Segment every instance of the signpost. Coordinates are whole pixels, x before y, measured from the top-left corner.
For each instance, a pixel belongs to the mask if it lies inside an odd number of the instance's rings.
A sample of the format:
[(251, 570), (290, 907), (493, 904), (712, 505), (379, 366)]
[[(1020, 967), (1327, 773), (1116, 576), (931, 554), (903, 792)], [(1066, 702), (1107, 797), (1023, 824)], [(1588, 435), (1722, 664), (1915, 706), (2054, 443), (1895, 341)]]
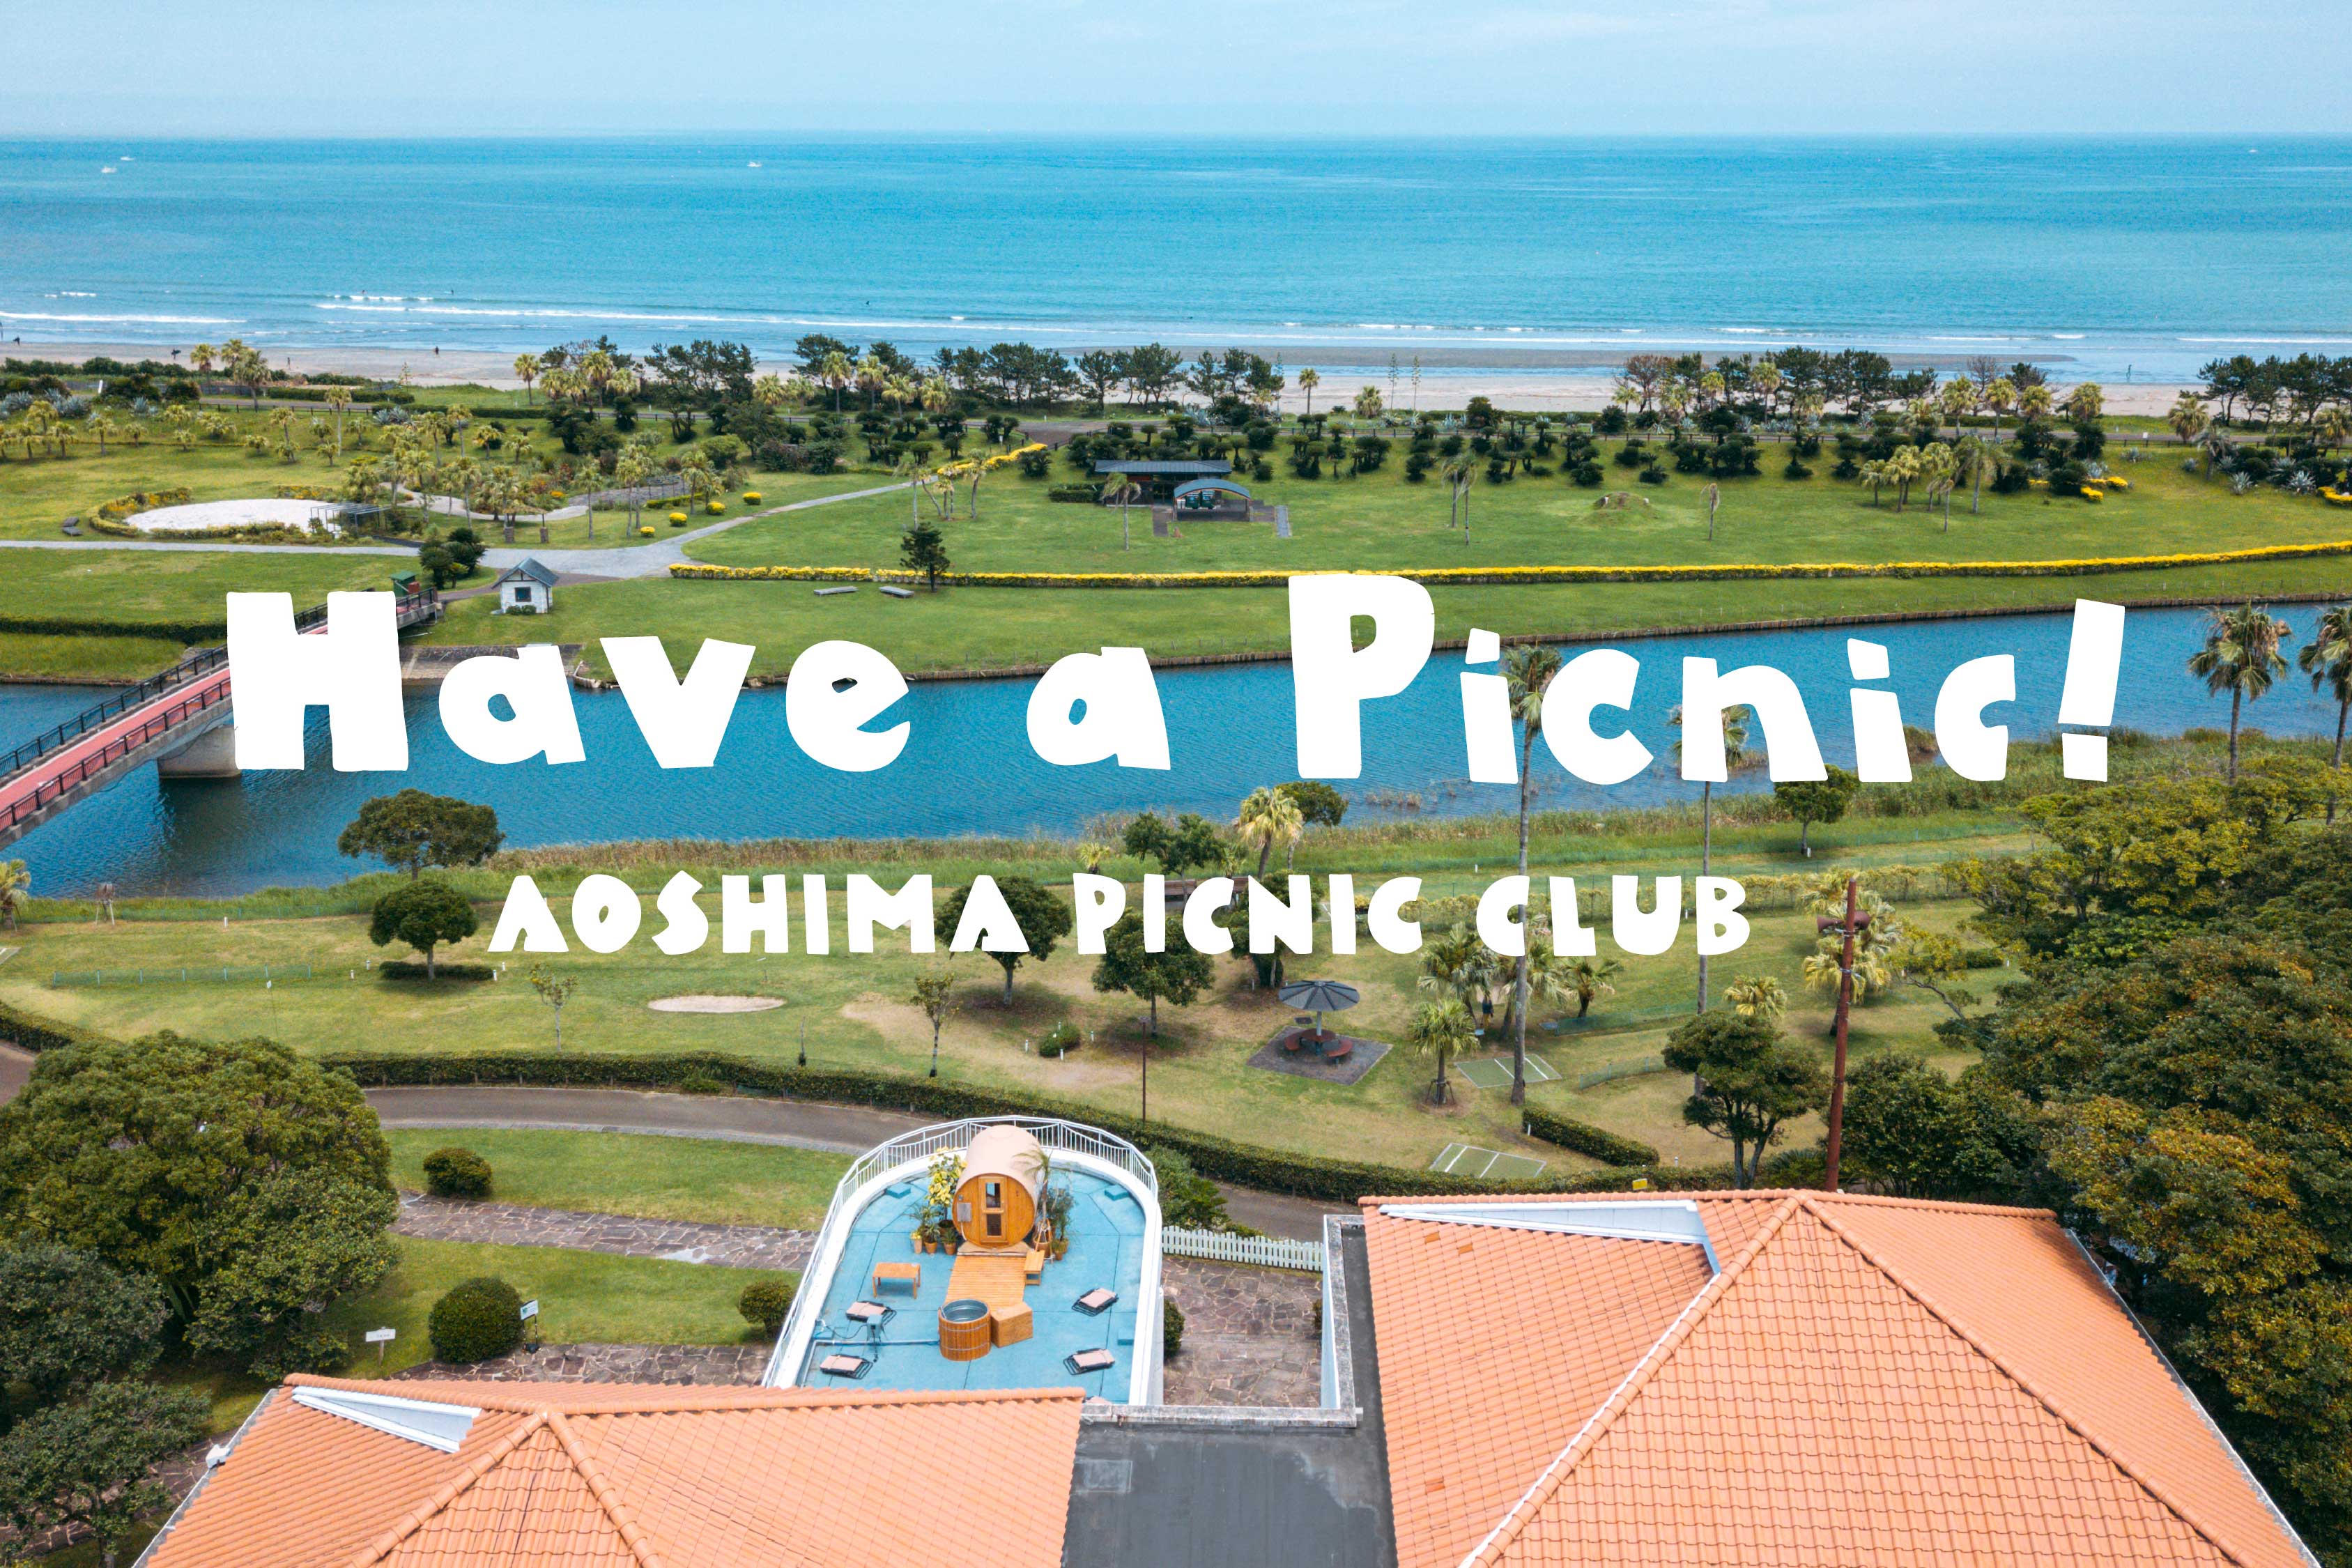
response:
[(540, 1301), (535, 1298), (522, 1303), (520, 1311), (520, 1317), (526, 1326), (527, 1349), (535, 1353), (541, 1346), (536, 1329), (536, 1321), (540, 1313)]
[(378, 1349), (380, 1365), (383, 1362), (385, 1355), (385, 1346), (396, 1338), (396, 1330), (389, 1326), (367, 1331), (364, 1336), (365, 1342), (375, 1344)]

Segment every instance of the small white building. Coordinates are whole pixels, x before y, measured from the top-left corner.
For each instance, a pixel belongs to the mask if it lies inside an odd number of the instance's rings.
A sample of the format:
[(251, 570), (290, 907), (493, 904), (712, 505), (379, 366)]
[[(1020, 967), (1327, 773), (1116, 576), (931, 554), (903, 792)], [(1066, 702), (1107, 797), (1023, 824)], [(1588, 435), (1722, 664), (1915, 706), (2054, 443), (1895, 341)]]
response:
[(498, 613), (545, 614), (551, 610), (557, 574), (534, 559), (526, 560), (502, 573), (496, 580), (499, 604)]

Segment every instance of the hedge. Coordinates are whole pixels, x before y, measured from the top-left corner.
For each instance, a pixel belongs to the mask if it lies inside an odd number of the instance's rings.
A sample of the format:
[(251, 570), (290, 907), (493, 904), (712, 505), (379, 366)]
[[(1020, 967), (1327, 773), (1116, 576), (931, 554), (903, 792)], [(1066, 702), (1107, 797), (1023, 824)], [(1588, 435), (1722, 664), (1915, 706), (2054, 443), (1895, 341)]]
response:
[(1613, 1167), (1654, 1166), (1660, 1163), (1660, 1154), (1652, 1145), (1595, 1126), (1530, 1106), (1522, 1109), (1528, 1135), (1600, 1161)]
[[(1874, 578), (1990, 577), (2079, 575), (2185, 566), (2227, 564), (2352, 554), (2352, 540), (2236, 550), (2128, 557), (2030, 561), (1749, 563), (1674, 565), (1475, 567), (1312, 572), (1286, 569), (1143, 574), (1076, 574), (996, 572), (942, 572), (937, 581), (952, 585), (1065, 588), (1159, 588), (1277, 586), (1301, 575), (1385, 574), (1441, 585)], [(668, 568), (673, 578), (726, 581), (924, 581), (926, 574), (900, 570), (842, 566), (732, 566), (679, 563)]]
[(677, 1089), (688, 1079), (710, 1077), (758, 1093), (796, 1100), (873, 1107), (948, 1119), (1014, 1114), (1060, 1118), (1092, 1124), (1135, 1142), (1170, 1148), (1188, 1157), (1201, 1174), (1253, 1189), (1349, 1205), (1369, 1195), (1433, 1195), (1448, 1194), (1622, 1190), (1644, 1174), (1656, 1185), (1717, 1186), (1729, 1184), (1727, 1170), (1647, 1166), (1531, 1182), (1491, 1182), (1367, 1163), (1315, 1160), (1070, 1102), (959, 1085), (950, 1081), (759, 1062), (718, 1053), (676, 1053), (653, 1055), (480, 1053), (432, 1055), (352, 1053), (324, 1056), (320, 1064), (350, 1073), (363, 1088), (479, 1083)]
[[(495, 979), (496, 970), (488, 964), (469, 963), (445, 963), (436, 966), (430, 977), (439, 981), (487, 982)], [(424, 980), (428, 978), (426, 965), (416, 960), (388, 960), (374, 966), (375, 971), (386, 978), (399, 980)]]
[(0, 1039), (36, 1053), (105, 1038), (102, 1035), (26, 1013), (0, 1001)]
[(188, 644), (218, 643), (226, 638), (226, 620), (193, 621), (166, 620), (132, 622), (91, 619), (80, 617), (0, 615), (0, 632), (40, 636), (155, 637)]

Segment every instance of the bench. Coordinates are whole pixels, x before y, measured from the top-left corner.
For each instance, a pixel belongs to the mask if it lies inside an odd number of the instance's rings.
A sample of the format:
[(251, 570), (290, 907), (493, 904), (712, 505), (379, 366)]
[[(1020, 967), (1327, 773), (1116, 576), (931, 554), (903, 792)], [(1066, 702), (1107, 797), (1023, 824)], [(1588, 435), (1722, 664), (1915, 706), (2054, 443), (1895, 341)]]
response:
[(879, 587), (878, 591), (885, 595), (899, 599), (908, 599), (913, 597), (913, 591), (904, 587), (886, 584)]
[(920, 1265), (910, 1262), (891, 1262), (876, 1265), (872, 1273), (871, 1294), (878, 1298), (886, 1289), (902, 1289), (910, 1296), (917, 1294), (920, 1289), (921, 1273)]
[(854, 585), (818, 587), (813, 591), (815, 597), (832, 596), (855, 594), (857, 590)]

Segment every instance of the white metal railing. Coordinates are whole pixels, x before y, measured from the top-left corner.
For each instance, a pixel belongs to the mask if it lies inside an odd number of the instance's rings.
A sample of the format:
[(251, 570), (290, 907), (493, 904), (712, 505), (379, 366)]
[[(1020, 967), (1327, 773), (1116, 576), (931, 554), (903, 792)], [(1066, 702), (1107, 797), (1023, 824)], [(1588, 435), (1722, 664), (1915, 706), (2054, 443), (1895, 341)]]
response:
[(1161, 1232), (1163, 1252), (1174, 1255), (1259, 1266), (1322, 1272), (1326, 1266), (1326, 1251), (1322, 1243), (1267, 1237), (1243, 1237), (1221, 1232), (1164, 1226)]
[(817, 1261), (836, 1253), (837, 1230), (854, 1222), (856, 1196), (883, 1173), (928, 1161), (940, 1152), (965, 1150), (981, 1129), (995, 1125), (1014, 1125), (1029, 1132), (1043, 1146), (1087, 1155), (1124, 1171), (1153, 1195), (1155, 1211), (1158, 1191), (1156, 1173), (1150, 1162), (1131, 1143), (1096, 1127), (1053, 1119), (1019, 1116), (970, 1118), (920, 1128), (889, 1140), (857, 1158), (840, 1179), (811, 1248), (811, 1268), (805, 1272), (775, 1346), (763, 1383), (772, 1387), (786, 1372), (786, 1351), (802, 1342), (800, 1331), (823, 1310), (824, 1289), (813, 1289)]

